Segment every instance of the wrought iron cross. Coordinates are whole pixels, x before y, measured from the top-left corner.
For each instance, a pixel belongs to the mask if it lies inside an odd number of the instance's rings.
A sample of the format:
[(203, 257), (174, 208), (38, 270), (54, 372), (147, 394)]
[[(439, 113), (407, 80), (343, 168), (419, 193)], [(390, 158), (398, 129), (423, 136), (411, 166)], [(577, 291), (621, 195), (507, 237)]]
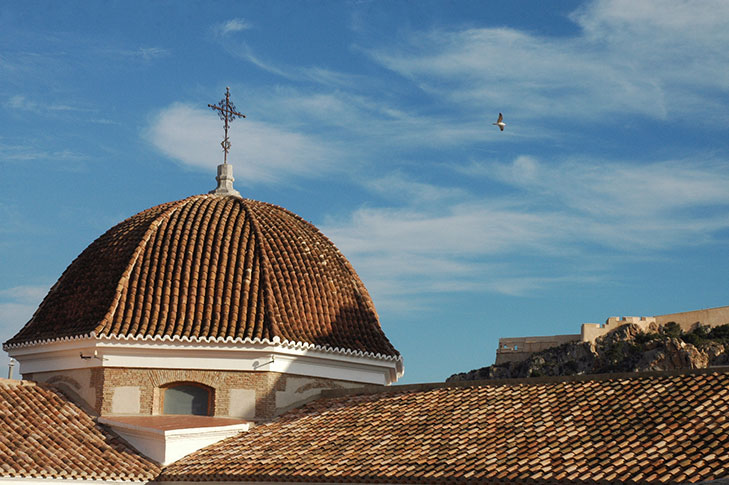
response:
[(243, 118), (246, 116), (236, 111), (236, 107), (230, 100), (229, 87), (226, 87), (226, 93), (224, 98), (216, 105), (207, 104), (209, 107), (218, 112), (220, 119), (224, 121), (225, 137), (221, 143), (224, 153), (224, 164), (227, 164), (227, 158), (228, 152), (231, 146), (228, 135), (229, 124), (235, 119), (240, 117)]

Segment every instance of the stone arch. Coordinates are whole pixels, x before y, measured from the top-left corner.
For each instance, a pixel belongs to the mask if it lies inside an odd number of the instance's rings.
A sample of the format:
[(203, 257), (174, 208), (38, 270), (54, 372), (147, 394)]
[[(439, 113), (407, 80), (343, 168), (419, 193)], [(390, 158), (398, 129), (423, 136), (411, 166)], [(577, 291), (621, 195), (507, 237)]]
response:
[(75, 379), (71, 377), (63, 375), (54, 375), (44, 383), (63, 395), (90, 415), (94, 416), (98, 415), (97, 410), (93, 408), (92, 403), (87, 402), (81, 394), (82, 392), (82, 385)]
[(57, 387), (60, 385), (70, 387), (74, 390), (77, 391), (81, 389), (80, 383), (75, 379), (71, 377), (64, 375), (55, 375), (48, 379), (46, 383)]
[(205, 386), (211, 390), (210, 407), (210, 415), (221, 415), (220, 403), (222, 378), (221, 373), (198, 370), (172, 369), (150, 369), (146, 372), (153, 392), (152, 400), (153, 414), (164, 414), (164, 389), (177, 383), (187, 383), (195, 385)]
[(153, 387), (162, 387), (174, 382), (196, 382), (216, 389), (220, 387), (221, 376), (218, 372), (214, 372), (197, 370), (173, 369), (150, 369), (148, 372), (150, 382)]
[(160, 410), (162, 414), (177, 414), (210, 416), (215, 414), (215, 388), (193, 381), (176, 381), (164, 385), (159, 388), (160, 392)]

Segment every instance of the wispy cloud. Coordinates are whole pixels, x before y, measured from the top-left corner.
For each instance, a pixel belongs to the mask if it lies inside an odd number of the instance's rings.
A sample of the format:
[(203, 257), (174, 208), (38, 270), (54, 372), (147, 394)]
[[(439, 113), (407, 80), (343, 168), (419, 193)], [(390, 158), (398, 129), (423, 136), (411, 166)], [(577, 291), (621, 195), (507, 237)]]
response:
[(146, 63), (171, 55), (171, 51), (166, 48), (155, 46), (142, 46), (134, 48), (130, 48), (113, 46), (102, 46), (98, 47), (94, 46), (89, 49), (95, 54), (103, 56), (107, 59), (113, 57), (135, 62), (142, 61)]
[(31, 112), (35, 113), (52, 112), (92, 112), (96, 110), (93, 109), (65, 104), (49, 103), (44, 103), (30, 99), (23, 95), (12, 95), (4, 104), (6, 109), (13, 110), (20, 112)]
[[(563, 37), (546, 37), (509, 28), (480, 28), (412, 33), (406, 46), (371, 49), (372, 59), (410, 79), (422, 89), (457, 103), (484, 106), (508, 106), (521, 118), (549, 118), (592, 119), (612, 114), (636, 114), (659, 119), (701, 111), (709, 124), (720, 119), (728, 123), (726, 94), (729, 89), (729, 21), (729, 4), (719, 0), (711, 2), (632, 2), (620, 0), (591, 2), (570, 17), (581, 29), (578, 35)], [(723, 93), (723, 100), (717, 99), (717, 93)]]
[(330, 69), (320, 66), (304, 66), (285, 63), (263, 56), (244, 40), (233, 40), (229, 34), (250, 29), (251, 25), (243, 19), (233, 19), (217, 25), (213, 29), (219, 38), (221, 45), (229, 55), (250, 63), (262, 70), (280, 77), (289, 81), (298, 81), (309, 82), (332, 88), (342, 88), (346, 90), (356, 90), (356, 87), (371, 83), (372, 79), (362, 75), (347, 73)]
[[(247, 119), (237, 121), (231, 125), (231, 137), (233, 144), (229, 157), (236, 165), (236, 177), (243, 183), (258, 181), (267, 183), (284, 180), (293, 176), (317, 176), (334, 169), (333, 162), (339, 153), (337, 148), (317, 137), (261, 121)], [(220, 121), (213, 113), (178, 103), (162, 110), (152, 118), (145, 136), (156, 148), (170, 157), (186, 165), (209, 168), (222, 163), (222, 150), (209, 141), (221, 138)]]
[[(729, 204), (729, 191), (725, 190), (725, 184), (729, 183), (729, 165), (726, 161), (716, 160), (709, 156), (698, 155), (690, 160), (672, 160), (647, 163), (601, 160), (588, 157), (577, 157), (555, 162), (544, 162), (533, 156), (519, 156), (509, 163), (475, 163), (453, 167), (458, 171), (468, 175), (491, 178), (535, 194), (541, 194), (565, 201), (569, 206), (602, 216), (613, 215), (624, 216), (628, 213), (652, 215), (655, 211), (669, 211), (683, 207)], [(589, 199), (596, 201), (590, 204)]]
[(228, 51), (233, 55), (250, 63), (265, 71), (290, 80), (294, 80), (298, 77), (296, 73), (296, 69), (288, 69), (284, 66), (280, 66), (276, 63), (272, 61), (263, 59), (254, 53), (248, 44), (244, 43), (238, 43), (237, 45), (227, 47)]
[(24, 286), (19, 286), (0, 290), (0, 299), (6, 300), (10, 300), (16, 303), (29, 304), (37, 306), (49, 290), (49, 286), (33, 286), (28, 285)]
[[(456, 149), (487, 143), (498, 135), (502, 147), (515, 131), (485, 130), (493, 119), (483, 120), (484, 108), (509, 105), (511, 115), (544, 127), (519, 134), (519, 139), (542, 139), (554, 133), (553, 122), (617, 122), (629, 115), (663, 121), (701, 111), (705, 123), (728, 122), (729, 53), (716, 47), (729, 44), (729, 8), (719, 1), (712, 15), (704, 14), (709, 9), (659, 2), (642, 4), (597, 1), (586, 4), (571, 16), (579, 32), (566, 36), (544, 36), (509, 28), (473, 28), (410, 33), (405, 42), (366, 50), (371, 59), (401, 75), (406, 89), (430, 96), (429, 105), (413, 104), (372, 91), (369, 79), (321, 67), (289, 65), (261, 56), (243, 41), (223, 43), (230, 54), (291, 82), (253, 92), (258, 109), (278, 124), (247, 120), (235, 126), (234, 151), (244, 146), (243, 179), (277, 182), (281, 172), (307, 176), (321, 162), (354, 152), (377, 167), (365, 177), (351, 177), (372, 193), (374, 201), (345, 217), (327, 219), (322, 228), (351, 259), (380, 301), (391, 296), (457, 291), (488, 291), (518, 295), (551, 285), (593, 281), (615, 261), (645, 258), (688, 245), (711, 243), (729, 224), (728, 162), (699, 156), (692, 160), (665, 160), (651, 163), (599, 158), (592, 155), (544, 158), (522, 155), (507, 163), (465, 163)], [(188, 165), (211, 166), (219, 163), (220, 153), (204, 140), (220, 138), (216, 119), (184, 105), (173, 105), (160, 113), (151, 124), (149, 138), (162, 151)], [(432, 148), (443, 150), (455, 165), (449, 183), (426, 183), (400, 162)], [(479, 177), (500, 188), (495, 194), (484, 196), (457, 184), (458, 174), (471, 182)], [(218, 30), (223, 35), (249, 28), (247, 22), (219, 24)], [(698, 64), (700, 90), (684, 68)], [(306, 126), (316, 126), (327, 138), (311, 135)], [(710, 52), (710, 60), (696, 61), (695, 52)]]
[(122, 123), (121, 122), (113, 120), (106, 118), (92, 118), (88, 120), (92, 123), (102, 125), (119, 125)]
[(170, 55), (170, 50), (158, 47), (141, 47), (134, 53), (145, 61), (149, 61), (160, 58), (165, 57)]
[(72, 161), (79, 161), (88, 160), (87, 156), (80, 153), (69, 150), (58, 150), (54, 151), (44, 150), (40, 147), (36, 146), (4, 144), (0, 142), (0, 163), (7, 162), (19, 162), (35, 160)]
[(405, 200), (411, 203), (416, 202), (432, 202), (448, 200), (462, 200), (468, 195), (463, 188), (439, 186), (415, 181), (411, 178), (400, 172), (393, 172), (384, 176), (367, 178), (361, 183), (370, 190), (379, 194), (382, 198), (386, 199)]
[(490, 178), (512, 187), (517, 192), (503, 196), (484, 197), (417, 182), (411, 183), (397, 176), (367, 184), (376, 190), (392, 185), (403, 193), (423, 195), (404, 197), (412, 202), (399, 207), (361, 208), (345, 219), (328, 219), (323, 229), (352, 260), (369, 285), (381, 295), (390, 295), (450, 291), (492, 291), (511, 294), (534, 290), (546, 284), (586, 281), (607, 270), (610, 261), (655, 257), (662, 252), (692, 245), (712, 243), (719, 232), (729, 229), (729, 166), (727, 161), (665, 161), (640, 166), (628, 162), (582, 159), (544, 163), (532, 157), (521, 156), (507, 164), (488, 163), (467, 165), (457, 169), (471, 177)]
[(422, 114), (404, 109), (387, 99), (341, 89), (320, 91), (288, 88), (277, 88), (264, 92), (255, 92), (256, 102), (262, 112), (266, 112), (269, 117), (294, 124), (316, 126), (327, 130), (328, 137), (337, 139), (363, 154), (377, 152), (391, 158), (394, 153), (402, 153), (413, 149), (455, 147), (476, 141), (481, 142), (495, 135), (491, 130), (484, 130), (484, 122), (459, 119), (457, 115), (438, 115)]
[(43, 298), (49, 290), (49, 286), (17, 286), (19, 287), (8, 288), (0, 291), (0, 342), (4, 342), (13, 336), (31, 317)]
[(324, 86), (339, 88), (351, 89), (356, 86), (371, 84), (372, 80), (364, 76), (356, 74), (346, 73), (320, 67), (303, 67), (297, 71), (302, 79), (308, 80)]
[(240, 18), (234, 18), (220, 24), (216, 27), (216, 31), (223, 36), (233, 33), (242, 31), (250, 29), (251, 25), (244, 19)]

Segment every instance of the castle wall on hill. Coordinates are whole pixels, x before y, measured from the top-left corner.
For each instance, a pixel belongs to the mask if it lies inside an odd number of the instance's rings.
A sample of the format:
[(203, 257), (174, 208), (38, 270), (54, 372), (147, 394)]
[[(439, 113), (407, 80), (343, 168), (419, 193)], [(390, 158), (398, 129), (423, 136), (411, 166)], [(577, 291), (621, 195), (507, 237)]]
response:
[(500, 338), (496, 354), (495, 364), (501, 364), (509, 362), (519, 362), (525, 360), (534, 353), (569, 342), (589, 342), (594, 343), (597, 339), (625, 324), (635, 324), (645, 332), (652, 332), (669, 322), (675, 322), (686, 332), (700, 325), (712, 327), (729, 324), (729, 306), (720, 307), (647, 317), (626, 316), (620, 317), (609, 317), (604, 324), (588, 323), (581, 324), (581, 334), (569, 335), (539, 336)]
[(496, 364), (500, 364), (508, 362), (518, 362), (524, 360), (534, 353), (543, 350), (561, 345), (565, 343), (580, 341), (580, 334), (573, 335), (538, 336), (530, 337), (504, 338), (499, 339), (499, 348), (497, 349)]
[(657, 331), (658, 327), (656, 323), (656, 317), (640, 317), (630, 316), (628, 317), (609, 317), (604, 324), (588, 323), (583, 323), (581, 327), (581, 341), (594, 343), (597, 338), (601, 337), (623, 325), (632, 324), (636, 325), (644, 332)]
[(680, 325), (683, 330), (691, 330), (698, 322), (702, 325), (712, 327), (729, 324), (729, 306), (706, 309), (656, 316), (655, 318), (658, 325), (663, 325), (672, 321)]

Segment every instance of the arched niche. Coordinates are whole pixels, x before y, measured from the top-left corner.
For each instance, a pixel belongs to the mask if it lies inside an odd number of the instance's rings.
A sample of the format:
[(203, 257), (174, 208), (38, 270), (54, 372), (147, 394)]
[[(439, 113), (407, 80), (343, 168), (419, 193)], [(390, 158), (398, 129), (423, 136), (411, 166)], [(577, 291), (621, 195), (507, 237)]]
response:
[(214, 392), (213, 388), (194, 382), (176, 382), (168, 384), (161, 388), (161, 413), (167, 415), (197, 415), (208, 416), (213, 414), (214, 406)]

